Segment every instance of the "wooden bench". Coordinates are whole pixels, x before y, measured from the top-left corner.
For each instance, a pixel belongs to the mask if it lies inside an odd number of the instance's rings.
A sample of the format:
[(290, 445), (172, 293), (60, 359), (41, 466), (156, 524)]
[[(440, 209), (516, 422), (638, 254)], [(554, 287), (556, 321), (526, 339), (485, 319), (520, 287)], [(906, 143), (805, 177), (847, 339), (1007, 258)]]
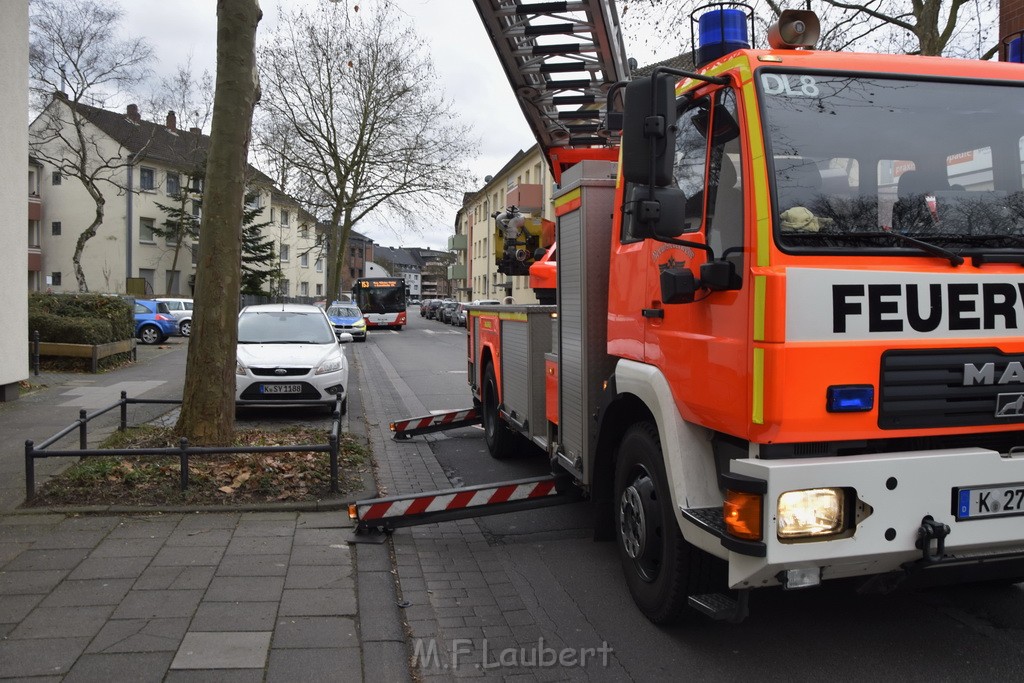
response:
[(82, 358), (91, 359), (91, 369), (93, 373), (98, 372), (98, 364), (100, 359), (122, 353), (131, 353), (133, 361), (137, 358), (135, 337), (97, 345), (43, 342), (39, 342), (39, 356), (48, 356)]

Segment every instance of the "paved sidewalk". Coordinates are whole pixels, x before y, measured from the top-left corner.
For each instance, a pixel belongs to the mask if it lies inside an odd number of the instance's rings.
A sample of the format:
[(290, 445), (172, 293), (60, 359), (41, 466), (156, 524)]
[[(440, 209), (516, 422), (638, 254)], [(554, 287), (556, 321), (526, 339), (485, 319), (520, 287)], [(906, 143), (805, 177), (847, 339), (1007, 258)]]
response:
[[(115, 402), (123, 388), (133, 397), (180, 398), (184, 375), (185, 342), (158, 349), (140, 349), (139, 363), (117, 371), (95, 375), (49, 374), (29, 378), (40, 389), (0, 409), (0, 679), (55, 681), (410, 681), (405, 632), (399, 611), (389, 545), (348, 545), (350, 524), (344, 512), (275, 511), (112, 515), (25, 514), (13, 510), (24, 498), (24, 439), (43, 440), (76, 420), (81, 406), (90, 412)], [(382, 417), (362, 414), (367, 382), (357, 350), (352, 352), (355, 390), (349, 400), (351, 429), (359, 435)], [(117, 410), (90, 423), (90, 446), (117, 426)], [(170, 409), (166, 406), (137, 406), (129, 419), (134, 423), (149, 421)], [(41, 460), (39, 470), (57, 471), (68, 464)]]

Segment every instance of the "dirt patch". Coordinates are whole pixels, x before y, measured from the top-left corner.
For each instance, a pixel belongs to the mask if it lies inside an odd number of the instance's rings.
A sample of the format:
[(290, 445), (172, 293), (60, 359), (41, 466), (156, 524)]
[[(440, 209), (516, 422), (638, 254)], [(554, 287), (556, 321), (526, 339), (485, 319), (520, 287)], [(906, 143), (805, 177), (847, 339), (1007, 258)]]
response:
[[(367, 446), (349, 434), (342, 434), (339, 443), (339, 495), (330, 492), (330, 455), (325, 452), (242, 453), (238, 454), (189, 455), (189, 489), (180, 491), (180, 466), (177, 456), (104, 456), (84, 458), (40, 487), (29, 507), (99, 505), (159, 506), (164, 505), (234, 505), (274, 502), (306, 502), (342, 497), (362, 490), (370, 462)], [(329, 430), (309, 427), (289, 427), (275, 430), (239, 429), (234, 446), (289, 446), (328, 444)], [(115, 433), (99, 447), (133, 449), (178, 447), (178, 440), (168, 427), (143, 426)]]

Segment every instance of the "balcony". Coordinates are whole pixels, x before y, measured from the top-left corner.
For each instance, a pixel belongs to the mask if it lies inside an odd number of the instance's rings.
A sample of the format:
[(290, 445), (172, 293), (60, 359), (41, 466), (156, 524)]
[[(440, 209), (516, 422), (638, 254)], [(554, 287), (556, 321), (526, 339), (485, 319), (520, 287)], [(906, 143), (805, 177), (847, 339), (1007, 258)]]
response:
[(452, 280), (463, 280), (467, 278), (467, 264), (452, 264), (447, 267), (447, 279)]
[(447, 247), (449, 251), (466, 251), (468, 247), (468, 237), (464, 234), (458, 234), (450, 236), (449, 235)]

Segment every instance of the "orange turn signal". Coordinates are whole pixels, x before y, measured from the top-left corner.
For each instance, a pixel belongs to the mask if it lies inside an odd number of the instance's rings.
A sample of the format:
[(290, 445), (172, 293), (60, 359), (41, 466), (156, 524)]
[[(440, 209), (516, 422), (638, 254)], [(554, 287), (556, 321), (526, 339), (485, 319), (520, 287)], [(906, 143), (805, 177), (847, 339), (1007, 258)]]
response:
[(357, 520), (358, 516), (356, 503), (351, 503), (348, 507), (348, 515), (351, 520)]
[(724, 522), (728, 533), (735, 537), (747, 540), (760, 540), (762, 536), (762, 496), (758, 494), (727, 490), (723, 506)]

